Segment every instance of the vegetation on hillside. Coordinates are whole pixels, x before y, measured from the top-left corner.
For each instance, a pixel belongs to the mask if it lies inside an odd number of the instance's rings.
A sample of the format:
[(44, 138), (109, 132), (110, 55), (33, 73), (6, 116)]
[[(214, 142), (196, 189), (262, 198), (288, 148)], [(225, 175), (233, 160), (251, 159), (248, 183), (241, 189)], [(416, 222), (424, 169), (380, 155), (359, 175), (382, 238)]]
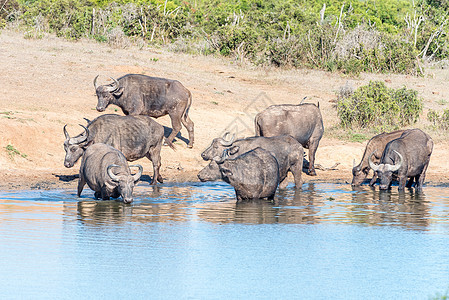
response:
[(368, 85), (360, 87), (353, 92), (348, 88), (342, 88), (337, 104), (337, 112), (343, 127), (348, 128), (371, 128), (379, 132), (384, 131), (389, 131), (416, 123), (423, 108), (423, 100), (418, 96), (418, 92), (412, 89), (403, 88), (397, 89), (388, 88), (383, 81), (371, 81)]
[(69, 39), (92, 38), (119, 47), (127, 46), (124, 40), (135, 39), (145, 43), (167, 45), (173, 51), (230, 56), (258, 64), (291, 67), (307, 67), (356, 74), (362, 71), (377, 72), (391, 72), (418, 75), (422, 73), (421, 62), (426, 60), (445, 59), (449, 57), (448, 22), (449, 0), (381, 0), (351, 1), (337, 0), (333, 1), (317, 0), (312, 1), (298, 0), (232, 0), (228, 1), (208, 0), (0, 0), (0, 27), (14, 25), (23, 28), (29, 37), (38, 37), (47, 31)]

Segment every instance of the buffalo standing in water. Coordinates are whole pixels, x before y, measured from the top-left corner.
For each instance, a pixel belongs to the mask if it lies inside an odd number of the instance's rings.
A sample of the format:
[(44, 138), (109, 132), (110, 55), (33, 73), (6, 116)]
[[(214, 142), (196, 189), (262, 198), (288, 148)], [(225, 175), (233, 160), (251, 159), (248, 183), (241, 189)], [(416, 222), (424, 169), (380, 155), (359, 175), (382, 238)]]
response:
[(191, 92), (182, 85), (179, 81), (136, 74), (127, 74), (117, 80), (113, 78), (113, 83), (106, 85), (97, 85), (98, 74), (94, 80), (94, 84), (98, 101), (96, 109), (102, 113), (110, 103), (119, 106), (125, 115), (146, 115), (157, 118), (168, 114), (171, 119), (173, 129), (167, 140), (171, 143), (181, 129), (183, 124), (187, 129), (189, 136), (189, 140), (188, 147), (192, 149), (194, 140), (194, 124), (191, 120), (188, 115), (192, 100)]
[(220, 158), (216, 158), (198, 174), (199, 180), (206, 181), (205, 179), (214, 180), (221, 179), (230, 184), (234, 187), (236, 195), (238, 201), (244, 200), (267, 199), (273, 200), (279, 182), (279, 167), (276, 158), (267, 151), (261, 148), (257, 148), (242, 154), (232, 159), (228, 159), (227, 152), (229, 150), (224, 150), (224, 155)]
[(272, 137), (282, 135), (289, 135), (295, 138), (304, 148), (309, 149), (309, 165), (308, 174), (314, 176), (316, 175), (314, 164), (315, 160), (315, 154), (324, 131), (324, 128), (321, 113), (318, 105), (307, 103), (296, 105), (273, 105), (256, 115), (255, 120), (255, 128), (256, 136)]
[[(360, 186), (367, 176), (368, 176), (370, 169), (368, 161), (370, 155), (373, 153), (372, 158), (373, 163), (379, 163), (383, 152), (388, 142), (400, 137), (403, 134), (404, 130), (398, 130), (388, 133), (382, 133), (371, 138), (367, 144), (361, 161), (357, 166), (354, 161), (352, 172), (353, 175), (352, 186)], [(369, 185), (372, 186), (374, 185), (377, 179), (376, 171), (372, 178)]]
[[(82, 126), (85, 130), (83, 133), (71, 138), (64, 125), (64, 132), (66, 139), (64, 143), (64, 147), (66, 154), (64, 164), (67, 168), (73, 167), (77, 160), (82, 156), (84, 152), (91, 144), (100, 143), (108, 144), (122, 152), (128, 161), (133, 161), (141, 158), (145, 156), (153, 163), (153, 178), (151, 184), (156, 184), (158, 181), (162, 183), (163, 179), (159, 172), (161, 164), (161, 159), (160, 154), (164, 136), (164, 127), (148, 116), (123, 116), (112, 114), (106, 114), (96, 118), (88, 124), (87, 128)], [(174, 149), (173, 143), (168, 144)]]
[(200, 154), (204, 160), (221, 160), (223, 153), (227, 154), (228, 158), (235, 158), (242, 154), (259, 147), (267, 151), (277, 159), (279, 165), (280, 183), (280, 188), (284, 188), (288, 185), (287, 175), (289, 171), (293, 174), (296, 189), (300, 189), (302, 186), (302, 171), (304, 151), (300, 143), (290, 136), (260, 137), (251, 137), (234, 141), (235, 137), (234, 135), (230, 140), (226, 140), (227, 132), (223, 137), (214, 139), (209, 147)]
[[(95, 198), (100, 198), (108, 201), (110, 197), (115, 198), (122, 197), (124, 203), (130, 203), (134, 200), (132, 195), (134, 186), (140, 178), (142, 173), (142, 167), (139, 165), (128, 166), (127, 160), (121, 152), (114, 148), (105, 144), (99, 143), (88, 147), (83, 156), (79, 174), (78, 191), (77, 193), (79, 198), (86, 183), (95, 193)], [(138, 174), (131, 175), (130, 167), (139, 167)]]
[(379, 164), (375, 164), (371, 159), (372, 154), (369, 159), (369, 165), (377, 174), (380, 179), (380, 189), (384, 190), (390, 188), (393, 174), (397, 174), (399, 182), (398, 190), (404, 190), (407, 178), (410, 178), (407, 187), (411, 187), (415, 179), (415, 187), (419, 192), (422, 188), (433, 147), (433, 142), (429, 135), (418, 129), (405, 130), (401, 137), (392, 141), (387, 144), (383, 153)]

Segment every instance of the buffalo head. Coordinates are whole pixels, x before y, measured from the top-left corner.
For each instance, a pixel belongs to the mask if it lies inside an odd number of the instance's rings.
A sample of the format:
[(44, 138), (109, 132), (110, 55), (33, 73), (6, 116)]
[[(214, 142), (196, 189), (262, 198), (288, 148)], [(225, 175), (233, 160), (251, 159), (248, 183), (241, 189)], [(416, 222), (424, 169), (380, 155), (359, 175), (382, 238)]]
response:
[(212, 181), (221, 180), (222, 176), (218, 165), (216, 161), (211, 161), (208, 165), (201, 170), (197, 175), (200, 181), (204, 182), (208, 181)]
[(401, 154), (395, 150), (392, 151), (397, 155), (399, 159), (399, 163), (389, 164), (386, 163), (382, 164), (375, 164), (371, 159), (371, 158), (374, 153), (371, 154), (368, 161), (369, 163), (370, 168), (376, 173), (380, 180), (380, 189), (385, 190), (389, 188), (392, 180), (393, 173), (399, 170), (401, 167), (403, 163), (403, 158)]
[(139, 165), (132, 165), (128, 167), (136, 167), (140, 170), (134, 175), (126, 174), (114, 174), (111, 168), (120, 167), (116, 164), (112, 164), (107, 167), (107, 174), (115, 184), (117, 184), (118, 193), (120, 194), (124, 202), (125, 203), (129, 203), (133, 202), (133, 190), (135, 185), (139, 180), (142, 174), (143, 168)]
[(224, 149), (221, 155), (217, 156), (215, 156), (211, 162), (198, 173), (198, 178), (203, 182), (210, 181), (214, 181), (222, 179), (222, 174), (220, 165), (229, 157), (228, 154), (228, 149)]
[(351, 185), (354, 186), (360, 186), (368, 175), (370, 170), (369, 167), (362, 168), (361, 165), (362, 164), (356, 165), (356, 163), (354, 159), (352, 173), (353, 175), (353, 179)]
[(96, 106), (97, 111), (102, 112), (106, 109), (109, 104), (114, 102), (115, 99), (120, 97), (122, 95), (124, 88), (119, 86), (119, 82), (115, 79), (111, 77), (112, 81), (114, 82), (108, 85), (97, 85), (97, 80), (99, 76), (100, 75), (97, 75), (94, 80), (94, 85), (98, 99), (97, 108)]
[(66, 129), (67, 124), (63, 127), (64, 135), (65, 133), (64, 149), (66, 153), (64, 161), (64, 166), (70, 169), (74, 165), (83, 154), (86, 146), (88, 145), (88, 139), (89, 133), (88, 129), (84, 126), (80, 124), (81, 127), (83, 127), (84, 131), (83, 133), (75, 137), (71, 138), (68, 133)]
[(220, 138), (215, 138), (207, 149), (202, 152), (201, 157), (205, 160), (216, 160), (221, 158), (225, 150), (228, 150), (227, 153), (232, 155), (238, 152), (240, 147), (236, 146), (232, 146), (235, 139), (235, 135), (232, 136), (231, 139), (227, 140), (227, 136), (231, 133), (227, 132)]

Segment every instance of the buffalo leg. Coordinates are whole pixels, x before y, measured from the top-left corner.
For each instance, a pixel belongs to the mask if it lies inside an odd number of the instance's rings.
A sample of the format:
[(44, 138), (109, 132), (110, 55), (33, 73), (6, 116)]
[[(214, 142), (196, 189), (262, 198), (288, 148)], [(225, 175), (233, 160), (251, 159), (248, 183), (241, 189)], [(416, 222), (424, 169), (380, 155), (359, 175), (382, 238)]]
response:
[(286, 176), (284, 179), (280, 181), (279, 186), (280, 189), (285, 189), (287, 187), (288, 183), (288, 179)]
[(80, 176), (79, 178), (77, 192), (77, 196), (80, 197), (85, 184), (86, 184), (86, 183), (83, 176)]
[(157, 146), (150, 149), (146, 156), (152, 163), (153, 165), (153, 177), (151, 183), (153, 185), (157, 184), (157, 182), (163, 183), (163, 179), (161, 175), (160, 176), (160, 171), (161, 161), (160, 152), (161, 146)]
[(174, 142), (173, 141), (176, 136), (180, 131), (182, 127), (181, 122), (181, 115), (178, 113), (174, 113), (169, 115), (171, 119), (172, 127), (172, 131), (168, 138), (166, 139), (170, 142)]
[(369, 186), (372, 186), (370, 187), (374, 186), (375, 182), (376, 184), (377, 178), (377, 174), (378, 173), (374, 172), (373, 176), (369, 184)]
[(295, 185), (295, 189), (301, 189), (303, 184), (302, 177), (303, 159), (302, 155), (298, 157), (297, 157), (296, 161), (297, 162), (290, 166), (290, 171), (292, 174), (294, 178)]
[(423, 184), (425, 180), (426, 172), (428, 165), (428, 163), (427, 163), (424, 168), (420, 175), (419, 174), (416, 178), (415, 189), (418, 191), (422, 191)]
[(101, 191), (101, 196), (102, 200), (110, 200), (110, 198), (108, 194), (105, 189), (106, 188), (102, 188)]
[(398, 189), (399, 191), (403, 191), (405, 189), (406, 181), (407, 181), (407, 177), (405, 176), (399, 176), (399, 184)]
[(417, 182), (418, 177), (417, 176), (415, 177), (412, 176), (408, 181), (406, 186), (407, 188), (411, 188), (413, 184), (413, 183), (415, 179), (416, 184)]
[(193, 148), (194, 136), (194, 124), (191, 120), (187, 114), (185, 114), (183, 119), (182, 117), (181, 120), (181, 121), (184, 126), (187, 130), (188, 131), (189, 139), (188, 148)]
[(319, 142), (312, 142), (309, 147), (309, 166), (308, 175), (312, 176), (316, 176), (316, 173), (314, 165), (315, 158), (315, 154), (318, 147)]

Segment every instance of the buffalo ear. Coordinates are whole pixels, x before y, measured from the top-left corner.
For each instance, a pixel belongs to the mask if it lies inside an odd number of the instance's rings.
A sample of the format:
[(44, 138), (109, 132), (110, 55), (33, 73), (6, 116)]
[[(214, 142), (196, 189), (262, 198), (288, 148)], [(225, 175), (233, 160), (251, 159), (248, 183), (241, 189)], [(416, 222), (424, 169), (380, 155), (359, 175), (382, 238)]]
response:
[(230, 148), (228, 152), (230, 155), (233, 155), (239, 151), (240, 147), (238, 146), (234, 146)]
[(121, 87), (119, 88), (115, 91), (113, 93), (114, 96), (119, 97), (123, 94), (124, 88), (125, 87)]

